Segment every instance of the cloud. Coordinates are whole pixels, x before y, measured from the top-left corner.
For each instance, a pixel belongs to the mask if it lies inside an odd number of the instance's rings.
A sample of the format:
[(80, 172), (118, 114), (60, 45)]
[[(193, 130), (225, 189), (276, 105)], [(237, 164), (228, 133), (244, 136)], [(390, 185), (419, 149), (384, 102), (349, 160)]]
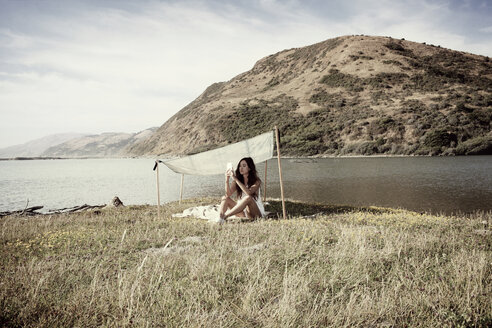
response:
[(488, 27), (480, 28), (479, 30), (480, 32), (487, 33), (492, 33), (492, 26), (486, 26)]
[[(211, 83), (228, 80), (249, 69), (261, 58), (284, 49), (304, 46), (342, 35), (352, 34), (385, 35), (488, 55), (492, 55), (492, 45), (489, 37), (481, 39), (463, 27), (474, 17), (470, 9), (461, 9), (466, 14), (458, 14), (452, 2), (416, 1), (321, 1), (317, 0), (291, 1), (260, 0), (227, 2), (221, 1), (126, 1), (24, 1), (20, 2), (0, 0), (3, 10), (0, 16), (0, 147), (22, 142), (49, 134), (69, 131), (98, 133), (106, 131), (136, 132), (147, 127), (160, 125), (199, 95)], [(490, 33), (489, 25), (474, 28), (482, 33)], [(456, 23), (459, 17), (463, 21), (462, 25)], [(488, 7), (479, 10), (488, 12)]]

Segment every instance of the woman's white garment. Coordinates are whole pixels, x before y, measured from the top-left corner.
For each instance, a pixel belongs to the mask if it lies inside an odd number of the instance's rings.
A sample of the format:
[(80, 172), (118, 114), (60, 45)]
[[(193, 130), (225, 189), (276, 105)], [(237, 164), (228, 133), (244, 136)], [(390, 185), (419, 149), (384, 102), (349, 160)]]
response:
[[(264, 206), (261, 200), (261, 191), (262, 190), (258, 189), (258, 194), (256, 200), (253, 196), (252, 198), (255, 202), (261, 214), (261, 217), (265, 217), (265, 211)], [(238, 198), (238, 200), (242, 199), (242, 196), (246, 193), (242, 192), (244, 193), (241, 193), (241, 197)], [(246, 217), (247, 217), (247, 211), (246, 209), (243, 211)]]
[(193, 207), (186, 209), (181, 213), (172, 214), (172, 217), (182, 218), (185, 217), (194, 217), (207, 220), (211, 222), (219, 222), (220, 218), (219, 205), (208, 205), (206, 206), (201, 206)]

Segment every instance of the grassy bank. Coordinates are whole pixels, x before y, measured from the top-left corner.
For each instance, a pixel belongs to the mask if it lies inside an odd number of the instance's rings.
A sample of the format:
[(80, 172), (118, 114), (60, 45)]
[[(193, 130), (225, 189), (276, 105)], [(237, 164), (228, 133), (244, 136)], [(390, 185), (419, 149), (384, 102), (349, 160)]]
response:
[[(162, 221), (157, 219), (156, 207), (138, 206), (66, 215), (41, 216), (32, 218), (8, 217), (1, 220), (0, 326), (146, 326), (178, 327), (183, 326), (252, 326), (310, 327), (321, 326), (484, 326), (492, 325), (492, 213), (478, 213), (461, 217), (434, 216), (404, 211), (373, 208), (368, 209), (288, 203), (288, 210), (294, 217), (287, 220), (270, 220), (217, 226), (195, 219), (172, 219), (170, 215), (191, 206), (211, 203), (209, 198), (165, 205)], [(271, 209), (279, 209), (281, 204), (273, 201)]]

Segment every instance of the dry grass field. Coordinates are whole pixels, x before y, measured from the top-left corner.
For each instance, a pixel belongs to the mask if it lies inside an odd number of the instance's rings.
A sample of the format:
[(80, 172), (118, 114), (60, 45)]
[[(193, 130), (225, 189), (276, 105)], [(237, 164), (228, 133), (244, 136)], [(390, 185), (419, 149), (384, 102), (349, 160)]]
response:
[[(132, 206), (66, 215), (3, 218), (1, 222), (0, 257), (0, 326), (11, 327), (89, 327), (96, 326), (119, 327), (316, 327), (324, 326), (349, 327), (484, 327), (492, 325), (492, 213), (478, 213), (453, 217), (377, 208), (356, 208), (288, 203), (289, 220), (270, 219), (247, 223), (231, 223), (215, 225), (193, 218), (171, 218), (171, 214), (192, 206), (212, 203), (214, 199), (194, 199), (165, 205), (162, 219), (158, 221), (156, 206)], [(271, 200), (271, 209), (279, 209), (279, 203)]]

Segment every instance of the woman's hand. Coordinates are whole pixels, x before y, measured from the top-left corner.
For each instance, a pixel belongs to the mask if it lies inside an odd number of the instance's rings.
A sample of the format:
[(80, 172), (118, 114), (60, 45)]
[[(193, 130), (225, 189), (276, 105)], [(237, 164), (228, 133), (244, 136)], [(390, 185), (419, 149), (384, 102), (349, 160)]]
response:
[(226, 172), (226, 176), (229, 177), (234, 177), (234, 171), (232, 169), (228, 169)]

